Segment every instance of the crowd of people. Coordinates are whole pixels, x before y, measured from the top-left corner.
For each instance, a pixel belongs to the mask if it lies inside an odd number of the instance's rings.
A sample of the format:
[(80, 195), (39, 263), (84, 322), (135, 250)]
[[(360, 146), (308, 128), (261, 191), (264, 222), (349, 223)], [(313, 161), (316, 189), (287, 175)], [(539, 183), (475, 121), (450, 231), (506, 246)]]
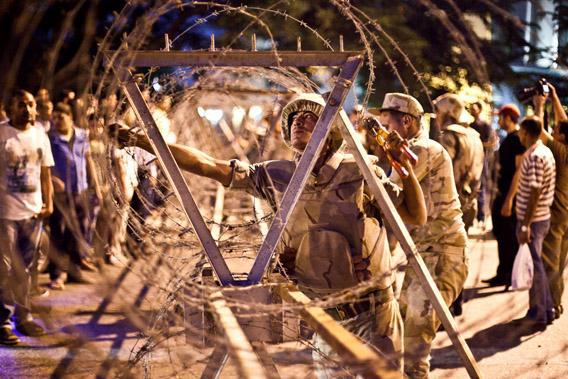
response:
[[(425, 290), (414, 271), (407, 268), (399, 300), (394, 297), (391, 252), (393, 247), (373, 197), (344, 141), (340, 129), (351, 121), (357, 126), (377, 178), (385, 185), (445, 302), (457, 316), (462, 312), (461, 295), (468, 272), (468, 229), (474, 224), (484, 229), (491, 207), (491, 220), (498, 247), (499, 265), (495, 276), (484, 281), (491, 286), (510, 285), (514, 260), (520, 244), (528, 244), (535, 268), (525, 326), (541, 331), (562, 314), (563, 273), (568, 247), (568, 119), (552, 84), (548, 95), (534, 95), (531, 115), (523, 117), (515, 104), (506, 104), (498, 109), (498, 123), (503, 139), (484, 117), (482, 102), (467, 104), (456, 94), (445, 94), (435, 99), (430, 133), (423, 127), (424, 108), (416, 98), (402, 93), (386, 93), (380, 108), (365, 110), (357, 107), (351, 117), (340, 111), (277, 249), (284, 270), (310, 297), (317, 298), (344, 290), (375, 276), (381, 278), (375, 287), (355, 301), (326, 310), (339, 322), (383, 352), (394, 368), (413, 378), (428, 377), (430, 348), (440, 324)], [(127, 233), (137, 244), (143, 241), (131, 222), (142, 222), (162, 200), (156, 188), (159, 172), (149, 140), (126, 126), (114, 131), (120, 142), (112, 151), (112, 166), (119, 188), (103, 184), (95, 166), (93, 155), (106, 153), (100, 134), (106, 125), (115, 122), (134, 123), (131, 110), (114, 117), (118, 107), (115, 95), (98, 104), (94, 98), (76, 99), (70, 91), (55, 106), (44, 88), (35, 95), (17, 90), (9, 101), (0, 128), (0, 326), (0, 344), (13, 345), (20, 342), (10, 323), (12, 317), (16, 331), (27, 336), (40, 336), (46, 332), (31, 316), (30, 296), (48, 296), (46, 289), (38, 288), (36, 280), (39, 250), (49, 250), (49, 290), (64, 290), (66, 282), (89, 283), (83, 271), (100, 269), (102, 262), (111, 263), (125, 254), (124, 243)], [(173, 155), (183, 170), (214, 179), (232, 189), (244, 190), (267, 201), (276, 210), (297, 163), (293, 158), (254, 163), (218, 159), (167, 138)], [(284, 141), (298, 157), (303, 153), (326, 102), (321, 95), (302, 94), (283, 107), (279, 126)], [(377, 144), (375, 138), (361, 127), (366, 119), (372, 119), (389, 131), (386, 144)], [(153, 111), (156, 119), (166, 119), (171, 99), (162, 99)], [(543, 123), (547, 100), (551, 102), (554, 116), (550, 126)], [(415, 164), (399, 152), (405, 145), (419, 158)], [(332, 351), (316, 333), (315, 344), (321, 352)], [(129, 221), (127, 208), (132, 206), (140, 217)], [(407, 171), (391, 169), (393, 159)], [(468, 111), (473, 121), (465, 122), (463, 117)], [(119, 191), (119, 196), (106, 196), (113, 191)], [(161, 132), (169, 133), (169, 122)], [(497, 192), (491, 191), (495, 177)], [(320, 374), (327, 375), (322, 364)]]
[[(13, 345), (19, 343), (19, 337), (14, 333), (10, 323), (12, 317), (16, 331), (25, 336), (40, 336), (45, 334), (43, 327), (32, 319), (30, 298), (49, 296), (49, 290), (65, 290), (66, 283), (90, 284), (94, 282), (84, 272), (100, 270), (106, 264), (124, 265), (132, 255), (125, 246), (128, 234), (137, 242), (141, 242), (139, 225), (161, 201), (156, 190), (157, 164), (152, 156), (139, 149), (126, 151), (116, 148), (111, 149), (111, 171), (118, 185), (114, 186), (101, 178), (101, 170), (97, 170), (94, 156), (105, 157), (107, 153), (103, 126), (113, 121), (118, 108), (116, 96), (111, 95), (99, 105), (94, 98), (76, 99), (73, 91), (66, 91), (54, 106), (47, 89), (40, 89), (36, 95), (24, 90), (14, 92), (1, 116), (0, 125), (0, 246), (0, 344)], [(38, 285), (38, 276), (42, 270), (48, 271), (49, 281), (48, 287)], [(134, 212), (126, 212), (129, 205)], [(12, 312), (7, 305), (13, 306)]]

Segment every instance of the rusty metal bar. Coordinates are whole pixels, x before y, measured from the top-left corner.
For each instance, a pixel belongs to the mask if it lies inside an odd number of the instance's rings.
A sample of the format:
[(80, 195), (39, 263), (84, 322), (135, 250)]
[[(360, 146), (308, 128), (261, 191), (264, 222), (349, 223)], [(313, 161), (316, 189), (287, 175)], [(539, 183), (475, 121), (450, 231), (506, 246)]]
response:
[(340, 74), (321, 115), (318, 120), (311, 138), (305, 149), (287, 188), (283, 196), (282, 201), (256, 258), (248, 278), (249, 284), (256, 284), (260, 282), (265, 274), (280, 238), (292, 212), (301, 194), (309, 176), (322, 149), (330, 129), (339, 112), (344, 101), (362, 64), (362, 56), (350, 57), (342, 68)]
[[(237, 66), (260, 67), (288, 66), (295, 67), (324, 66), (342, 66), (350, 58), (363, 55), (357, 51), (334, 52), (328, 51), (305, 51), (301, 52), (291, 51), (220, 51), (216, 51), (125, 51), (119, 53), (117, 60), (131, 66), (143, 67), (166, 66)], [(113, 56), (117, 51), (107, 51), (106, 56)]]
[(171, 42), (169, 38), (169, 35), (166, 33), (164, 36), (164, 45), (165, 43), (164, 51), (170, 51), (171, 46)]
[(253, 33), (251, 39), (251, 51), (256, 52), (257, 50), (257, 43), (256, 34)]
[(381, 210), (381, 214), (395, 235), (406, 255), (409, 263), (417, 275), (436, 312), (449, 336), (471, 378), (481, 378), (482, 376), (476, 361), (466, 342), (457, 330), (457, 326), (452, 316), (415, 245), (409, 233), (381, 182), (377, 178), (370, 168), (366, 158), (367, 154), (357, 136), (355, 129), (349, 120), (344, 119), (346, 127), (342, 128), (344, 137), (353, 152), (356, 162)]
[(197, 205), (178, 166), (157, 125), (140, 90), (131, 74), (126, 68), (115, 63), (113, 67), (120, 81), (122, 87), (137, 117), (142, 123), (144, 131), (165, 173), (175, 192), (186, 215), (190, 221), (207, 256), (218, 278), (222, 285), (229, 285), (234, 282), (232, 275), (205, 223)]

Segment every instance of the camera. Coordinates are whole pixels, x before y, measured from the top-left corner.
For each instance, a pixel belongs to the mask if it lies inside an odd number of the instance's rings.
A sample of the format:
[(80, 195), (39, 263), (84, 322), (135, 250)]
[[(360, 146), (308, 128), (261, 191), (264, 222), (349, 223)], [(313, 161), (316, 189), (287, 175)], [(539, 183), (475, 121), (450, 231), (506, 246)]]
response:
[(535, 95), (539, 94), (544, 95), (549, 93), (549, 87), (546, 79), (542, 78), (533, 86), (524, 88), (519, 91), (518, 96), (519, 100), (523, 103), (530, 102)]

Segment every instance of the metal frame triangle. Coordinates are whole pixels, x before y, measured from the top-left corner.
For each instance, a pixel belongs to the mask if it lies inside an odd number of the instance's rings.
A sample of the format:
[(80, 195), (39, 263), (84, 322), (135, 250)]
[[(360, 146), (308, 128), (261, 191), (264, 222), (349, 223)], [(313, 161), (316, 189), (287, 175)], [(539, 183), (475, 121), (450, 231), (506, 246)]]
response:
[[(332, 124), (340, 111), (344, 100), (363, 61), (363, 56), (358, 52), (276, 52), (202, 51), (194, 52), (150, 51), (132, 51), (120, 52), (108, 51), (106, 55), (108, 64), (113, 68), (137, 116), (142, 122), (143, 128), (187, 216), (191, 223), (214, 270), (222, 285), (247, 285), (259, 283), (265, 274), (277, 244), (317, 159)], [(295, 67), (322, 66), (341, 66), (341, 72), (314, 130), (312, 137), (308, 144), (285, 192), (279, 208), (246, 281), (235, 281), (205, 223), (178, 166), (158, 128), (138, 87), (127, 66), (239, 66), (262, 67), (290, 66)], [(343, 131), (346, 140), (352, 149), (358, 166), (361, 171), (382, 211), (385, 220), (399, 241), (412, 268), (416, 273), (462, 360), (470, 377), (475, 378), (482, 377), (477, 363), (465, 341), (458, 332), (456, 324), (392, 202), (383, 186), (370, 169), (364, 149), (356, 137), (354, 127), (348, 121)]]

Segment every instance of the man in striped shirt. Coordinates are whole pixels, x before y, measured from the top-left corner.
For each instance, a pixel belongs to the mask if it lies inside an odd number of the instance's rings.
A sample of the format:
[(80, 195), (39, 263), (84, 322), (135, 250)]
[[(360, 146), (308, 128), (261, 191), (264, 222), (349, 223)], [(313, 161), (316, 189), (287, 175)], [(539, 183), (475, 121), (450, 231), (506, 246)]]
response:
[(534, 273), (533, 282), (529, 292), (529, 309), (525, 320), (534, 325), (535, 329), (544, 330), (554, 319), (553, 305), (546, 274), (541, 256), (543, 240), (549, 230), (550, 222), (550, 209), (554, 196), (556, 170), (554, 157), (550, 149), (539, 140), (542, 130), (542, 124), (539, 118), (525, 118), (520, 125), (519, 137), (522, 143), (527, 149), (523, 157), (516, 200), (517, 230), (517, 237), (520, 244), (528, 244), (534, 264)]

